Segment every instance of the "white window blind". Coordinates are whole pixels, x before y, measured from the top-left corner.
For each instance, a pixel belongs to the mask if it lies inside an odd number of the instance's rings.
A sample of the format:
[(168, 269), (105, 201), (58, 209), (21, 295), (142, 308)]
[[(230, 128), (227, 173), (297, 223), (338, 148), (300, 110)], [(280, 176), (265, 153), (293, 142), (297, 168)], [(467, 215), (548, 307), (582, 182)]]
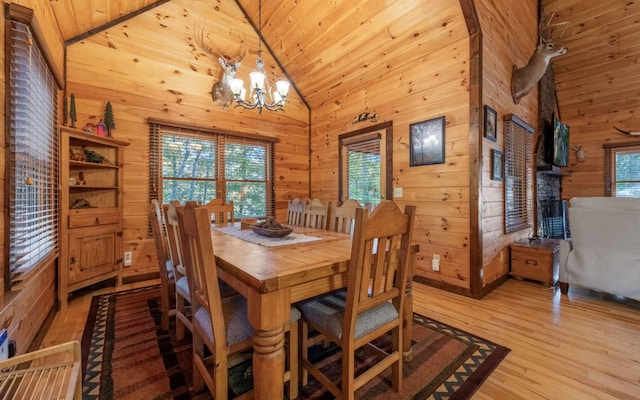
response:
[(8, 83), (10, 88), (9, 99), (10, 113), (8, 117), (10, 125), (9, 138), (10, 159), (7, 163), (10, 175), (9, 212), (9, 275), (7, 281), (13, 289), (19, 289), (32, 270), (41, 262), (56, 254), (58, 250), (58, 177), (57, 86), (53, 75), (28, 26), (12, 20)]
[(505, 198), (505, 233), (513, 232), (529, 227), (529, 211), (530, 207), (529, 200), (533, 195), (530, 191), (531, 185), (532, 165), (532, 149), (531, 140), (533, 128), (514, 115), (506, 115), (505, 120), (504, 182)]
[(351, 137), (343, 141), (344, 151), (344, 164), (343, 171), (345, 171), (346, 198), (357, 200), (361, 205), (370, 204), (374, 206), (380, 203), (381, 195), (381, 135), (378, 133), (373, 133)]

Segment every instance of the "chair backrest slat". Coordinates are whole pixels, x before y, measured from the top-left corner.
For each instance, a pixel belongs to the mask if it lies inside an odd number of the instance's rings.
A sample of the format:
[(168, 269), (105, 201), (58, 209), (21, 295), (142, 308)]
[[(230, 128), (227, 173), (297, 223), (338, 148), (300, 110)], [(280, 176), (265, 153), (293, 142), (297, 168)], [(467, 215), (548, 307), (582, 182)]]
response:
[(210, 223), (222, 224), (231, 223), (235, 222), (234, 209), (233, 200), (228, 203), (224, 203), (221, 199), (214, 199), (208, 203), (204, 206), (210, 214)]
[(415, 214), (415, 206), (406, 206), (404, 214), (393, 201), (384, 200), (369, 214), (365, 208), (358, 208), (356, 212), (351, 258), (348, 275), (347, 298), (347, 304), (345, 310), (345, 323), (343, 327), (343, 335), (350, 334), (355, 328), (355, 323), (358, 313), (372, 308), (386, 301), (391, 300), (401, 316), (406, 282), (406, 276), (410, 263), (410, 251)]
[(304, 217), (306, 205), (303, 201), (298, 198), (293, 198), (295, 199), (289, 201), (288, 205), (287, 224), (294, 226), (304, 226), (306, 221)]
[(333, 207), (330, 211), (330, 217), (329, 230), (336, 232), (347, 233), (351, 233), (352, 231), (355, 220), (356, 209), (362, 207), (357, 200), (352, 199), (348, 199), (339, 206)]
[(324, 203), (318, 198), (314, 198), (305, 208), (305, 221), (304, 226), (311, 228), (320, 229), (328, 229), (329, 208), (330, 202)]
[[(196, 202), (191, 201), (178, 209), (178, 218), (180, 234), (183, 244), (183, 259), (189, 282), (192, 301), (192, 307), (194, 313), (202, 306), (211, 316), (212, 327), (208, 328), (213, 330), (214, 343), (227, 343), (220, 290), (218, 282), (216, 262), (212, 243), (210, 215), (206, 206), (198, 206)], [(198, 327), (194, 318), (194, 329), (203, 329)]]
[(169, 274), (170, 270), (173, 266), (168, 264), (171, 259), (169, 252), (169, 248), (167, 240), (162, 209), (158, 201), (154, 199), (149, 206), (149, 216), (156, 249), (158, 263), (159, 273), (163, 290), (168, 292), (169, 282)]

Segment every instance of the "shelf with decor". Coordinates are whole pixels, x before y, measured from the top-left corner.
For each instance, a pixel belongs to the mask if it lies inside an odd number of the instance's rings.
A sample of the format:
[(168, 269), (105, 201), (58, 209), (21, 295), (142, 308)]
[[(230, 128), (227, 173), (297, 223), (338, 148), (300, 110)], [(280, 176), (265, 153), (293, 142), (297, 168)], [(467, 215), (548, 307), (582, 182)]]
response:
[(99, 136), (68, 127), (60, 127), (61, 169), (60, 167), (61, 241), (59, 283), (58, 287), (60, 307), (66, 308), (70, 293), (87, 286), (110, 279), (114, 279), (116, 287), (122, 280), (122, 222), (123, 192), (122, 188), (123, 176), (123, 149), (130, 143), (111, 138)]

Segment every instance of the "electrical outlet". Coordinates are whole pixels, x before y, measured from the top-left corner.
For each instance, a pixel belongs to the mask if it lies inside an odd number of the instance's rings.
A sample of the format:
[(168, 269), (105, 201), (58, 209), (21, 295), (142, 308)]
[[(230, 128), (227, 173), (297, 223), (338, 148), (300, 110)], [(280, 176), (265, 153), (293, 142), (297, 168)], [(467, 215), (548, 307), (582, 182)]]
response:
[(395, 187), (393, 191), (394, 198), (402, 198), (403, 196), (403, 188), (401, 187)]
[(132, 264), (132, 252), (124, 252), (124, 262), (123, 260), (124, 266), (131, 266)]
[(440, 255), (436, 254), (433, 255), (432, 264), (432, 270), (435, 271), (439, 271), (440, 267)]

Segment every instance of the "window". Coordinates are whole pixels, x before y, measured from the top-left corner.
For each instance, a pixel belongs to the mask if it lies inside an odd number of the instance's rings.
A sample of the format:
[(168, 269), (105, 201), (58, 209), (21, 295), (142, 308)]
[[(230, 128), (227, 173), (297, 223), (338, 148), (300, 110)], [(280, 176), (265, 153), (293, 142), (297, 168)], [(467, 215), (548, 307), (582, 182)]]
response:
[(390, 123), (342, 135), (340, 139), (340, 192), (339, 196), (341, 201), (348, 199), (355, 199), (363, 206), (368, 204), (375, 206), (384, 198), (392, 199), (388, 192), (393, 185), (387, 180), (392, 176), (390, 152), (386, 144), (391, 143), (392, 129)]
[(194, 127), (173, 126), (166, 122), (158, 123), (152, 120), (150, 124), (151, 128), (151, 162), (150, 166), (151, 186), (150, 200), (154, 198), (165, 204), (172, 200), (177, 200), (181, 203), (191, 200), (206, 203), (215, 198), (222, 198), (225, 202), (234, 201), (234, 213), (237, 218), (274, 216), (273, 157), (274, 139), (248, 137), (217, 133), (211, 130)]
[[(10, 73), (7, 77), (7, 91), (10, 110), (8, 117), (10, 128), (7, 166), (9, 170), (8, 191), (9, 210), (8, 246), (8, 267), (5, 271), (6, 290), (20, 289), (34, 268), (58, 254), (58, 164), (57, 99), (58, 86), (44, 56), (27, 24), (12, 20), (8, 46), (10, 50), (9, 65)], [(10, 11), (12, 18), (16, 7), (12, 5)]]
[(610, 197), (631, 197), (640, 198), (640, 146), (635, 143), (631, 144), (627, 143), (605, 144), (605, 194)]
[(513, 232), (529, 227), (529, 200), (532, 196), (531, 189), (532, 162), (531, 137), (534, 129), (514, 115), (506, 115), (505, 120), (504, 180), (505, 200), (505, 233)]

